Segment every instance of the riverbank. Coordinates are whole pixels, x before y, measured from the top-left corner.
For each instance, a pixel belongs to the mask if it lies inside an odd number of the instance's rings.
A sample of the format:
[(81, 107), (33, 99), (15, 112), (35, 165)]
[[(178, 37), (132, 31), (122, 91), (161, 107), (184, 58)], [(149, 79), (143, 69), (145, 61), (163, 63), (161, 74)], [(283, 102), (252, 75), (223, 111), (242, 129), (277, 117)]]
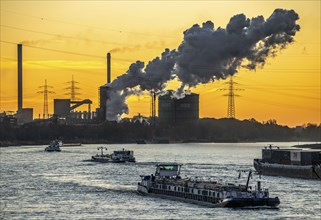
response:
[(0, 123), (0, 146), (25, 145), (47, 145), (51, 141), (55, 139), (61, 140), (65, 143), (100, 144), (126, 144), (139, 143), (166, 143), (242, 143), (265, 142), (309, 142), (313, 143), (321, 141), (320, 133), (321, 126), (311, 125), (304, 127), (300, 130), (278, 125), (275, 123), (260, 123), (254, 120), (220, 119), (201, 119), (196, 122), (174, 125), (164, 125), (162, 124), (150, 125), (125, 121), (119, 123), (111, 122), (105, 122), (100, 124), (66, 125), (51, 123), (46, 123), (42, 124), (37, 122), (29, 123), (19, 126), (12, 126)]
[[(76, 142), (78, 146), (86, 144), (162, 144), (185, 143), (237, 143), (236, 141), (232, 140), (225, 140), (224, 142), (220, 141), (199, 140), (199, 141), (195, 140), (191, 141), (181, 140), (183, 141), (171, 141), (167, 140), (166, 142), (162, 140), (163, 141), (156, 141), (156, 140), (140, 142), (136, 141), (110, 141), (101, 139), (97, 140), (89, 140), (84, 139), (80, 140), (78, 139), (77, 141), (73, 140), (64, 140), (63, 143), (66, 144), (66, 147), (69, 147), (69, 145), (74, 145)], [(3, 147), (8, 147), (27, 146), (44, 145), (48, 145), (50, 142), (50, 140), (46, 141), (42, 140), (44, 141), (0, 141), (0, 148)], [(309, 144), (293, 145), (292, 147), (308, 149), (320, 149), (321, 151), (321, 143), (317, 143), (313, 144)], [(261, 143), (266, 142), (264, 143), (281, 142), (287, 142), (289, 141), (270, 140), (268, 141), (264, 140), (261, 140), (257, 141), (238, 141), (238, 143)]]
[[(49, 140), (47, 141), (0, 141), (0, 147), (23, 146), (45, 145), (47, 145), (53, 140)], [(113, 142), (106, 140), (79, 140), (75, 141), (63, 141), (63, 143), (67, 145), (77, 143), (77, 145), (90, 144), (128, 144), (137, 143), (135, 142)]]
[(317, 143), (313, 144), (309, 144), (295, 145), (292, 147), (301, 148), (305, 148), (316, 149), (320, 149), (321, 151), (321, 143)]

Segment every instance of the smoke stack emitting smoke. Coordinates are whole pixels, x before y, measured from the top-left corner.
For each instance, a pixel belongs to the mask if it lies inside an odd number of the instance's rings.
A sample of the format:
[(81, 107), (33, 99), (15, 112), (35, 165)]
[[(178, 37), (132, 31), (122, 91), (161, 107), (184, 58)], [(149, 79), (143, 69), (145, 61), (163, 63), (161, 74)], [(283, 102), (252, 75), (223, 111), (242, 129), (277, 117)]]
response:
[(150, 91), (163, 92), (168, 82), (175, 79), (181, 82), (181, 86), (177, 89), (176, 94), (179, 97), (184, 97), (184, 90), (198, 85), (207, 83), (215, 80), (224, 79), (237, 73), (239, 68), (242, 67), (250, 70), (254, 70), (258, 67), (263, 67), (268, 56), (275, 56), (278, 51), (285, 48), (288, 44), (293, 42), (293, 38), (300, 27), (296, 22), (299, 18), (298, 14), (293, 10), (276, 9), (267, 20), (260, 16), (250, 19), (243, 14), (236, 15), (231, 18), (225, 29), (220, 27), (216, 29), (212, 21), (207, 21), (200, 26), (196, 24), (184, 32), (184, 39), (177, 49), (171, 50), (167, 49), (158, 57), (149, 62), (145, 67), (144, 62), (138, 61), (130, 65), (129, 70), (124, 74), (115, 79), (109, 86), (107, 114), (106, 113), (107, 120), (118, 120), (123, 113), (128, 114), (128, 107), (126, 103), (126, 97), (133, 95), (138, 95), (145, 91)]

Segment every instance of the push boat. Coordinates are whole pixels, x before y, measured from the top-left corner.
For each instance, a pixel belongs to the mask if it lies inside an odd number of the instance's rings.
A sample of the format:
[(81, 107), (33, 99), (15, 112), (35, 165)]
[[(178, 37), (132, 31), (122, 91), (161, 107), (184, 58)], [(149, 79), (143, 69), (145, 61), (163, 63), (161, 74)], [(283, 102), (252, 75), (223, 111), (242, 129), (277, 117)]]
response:
[(92, 161), (106, 163), (120, 163), (131, 162), (135, 162), (135, 159), (133, 151), (126, 150), (124, 149), (119, 151), (115, 151), (111, 154), (104, 154), (104, 152), (102, 151), (106, 150), (107, 152), (107, 148), (105, 147), (98, 147), (98, 151), (99, 149), (101, 152), (101, 154), (98, 154), (94, 156), (92, 156)]
[(62, 141), (56, 140), (52, 141), (45, 149), (45, 151), (52, 152), (56, 152), (54, 151), (59, 152), (61, 151), (60, 147), (63, 145)]
[(213, 207), (229, 207), (233, 208), (248, 207), (277, 207), (280, 203), (279, 197), (270, 198), (268, 189), (262, 189), (260, 180), (255, 187), (249, 186), (249, 182), (252, 172), (253, 171), (249, 171), (247, 179), (246, 185), (238, 185), (231, 183), (224, 184), (216, 181), (199, 181), (188, 178), (183, 179), (180, 175), (181, 164), (173, 163), (162, 163), (157, 165), (155, 175), (140, 176), (142, 181), (138, 183), (137, 192), (142, 195), (148, 195), (171, 199)]
[(282, 176), (295, 178), (312, 179), (317, 179), (321, 180), (321, 151), (312, 150), (292, 149), (281, 149), (278, 147), (274, 147), (273, 148), (271, 144), (269, 147), (265, 147), (262, 151), (262, 159), (254, 159), (253, 164), (255, 169), (258, 173), (263, 175), (278, 176)]

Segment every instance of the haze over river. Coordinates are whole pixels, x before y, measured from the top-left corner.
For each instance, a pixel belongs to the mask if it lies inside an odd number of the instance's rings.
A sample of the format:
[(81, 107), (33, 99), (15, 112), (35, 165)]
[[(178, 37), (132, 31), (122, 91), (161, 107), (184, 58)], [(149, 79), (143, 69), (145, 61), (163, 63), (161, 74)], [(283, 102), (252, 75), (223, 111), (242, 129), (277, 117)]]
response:
[[(228, 219), (321, 219), (321, 180), (307, 180), (291, 178), (262, 176), (261, 179), (263, 188), (269, 188), (271, 197), (279, 196), (281, 203), (278, 209), (246, 209), (212, 208), (154, 197), (146, 197), (136, 194), (137, 183), (140, 179), (139, 175), (150, 174), (154, 173), (157, 162), (176, 162), (184, 164), (181, 171), (182, 176), (207, 178), (246, 184), (246, 173), (238, 180), (238, 170), (253, 168), (253, 158), (261, 158), (261, 149), (271, 143), (208, 143), (204, 144), (192, 143), (190, 144), (170, 144), (138, 145), (134, 144), (108, 145), (108, 153), (124, 148), (133, 151), (137, 162), (121, 164), (109, 163), (102, 164), (88, 161), (92, 155), (99, 153), (97, 147), (106, 145), (84, 145), (77, 147), (62, 147), (62, 152), (44, 152), (45, 146), (25, 146), (1, 148), (0, 161), (0, 182), (1, 208), (0, 219)], [(277, 146), (285, 148), (299, 143), (273, 143)], [(250, 183), (255, 184), (260, 177), (254, 173)]]

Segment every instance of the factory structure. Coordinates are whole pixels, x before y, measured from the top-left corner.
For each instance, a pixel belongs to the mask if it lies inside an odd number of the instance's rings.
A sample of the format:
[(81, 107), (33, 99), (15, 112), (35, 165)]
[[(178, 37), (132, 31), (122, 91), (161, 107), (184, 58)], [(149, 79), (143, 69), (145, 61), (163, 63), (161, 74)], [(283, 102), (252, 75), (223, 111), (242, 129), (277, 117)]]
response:
[(106, 119), (107, 108), (108, 90), (109, 89), (108, 84), (111, 83), (111, 54), (109, 53), (107, 53), (107, 84), (103, 85), (99, 87), (99, 106), (96, 110), (97, 116), (98, 121), (105, 121)]
[(199, 118), (199, 94), (193, 93), (186, 95), (184, 98), (178, 99), (173, 96), (173, 91), (169, 91), (166, 95), (158, 96), (158, 122), (161, 124), (166, 124), (170, 125), (190, 123), (196, 123)]
[[(93, 112), (91, 109), (92, 101), (89, 99), (80, 100), (64, 99), (54, 99), (54, 112), (52, 116), (68, 124), (99, 123), (106, 121), (106, 115), (108, 107), (108, 95), (109, 85), (111, 82), (111, 54), (107, 52), (107, 83), (99, 87), (99, 106)], [(152, 104), (150, 121), (154, 123), (173, 125), (178, 124), (182, 124), (188, 122), (196, 122), (199, 118), (199, 95), (194, 93), (188, 94), (184, 98), (178, 99), (173, 96), (173, 91), (168, 91), (166, 95), (158, 95), (158, 117), (156, 117), (156, 99), (157, 97), (154, 92), (150, 99)], [(17, 44), (18, 74), (18, 109), (15, 116), (18, 124), (28, 123), (33, 121), (33, 108), (23, 108), (23, 70), (22, 66), (23, 62), (22, 57), (22, 44)], [(87, 105), (87, 111), (77, 111), (77, 108), (83, 105)]]
[[(70, 99), (54, 99), (54, 116), (58, 117), (58, 118), (66, 120), (66, 123), (72, 124), (83, 123), (93, 123), (96, 116), (96, 112), (91, 112), (91, 107), (92, 101), (88, 99), (87, 99), (80, 101), (73, 101)], [(82, 105), (87, 105), (88, 109), (88, 111), (76, 111), (74, 110)]]
[(18, 63), (17, 61), (18, 67), (18, 108), (16, 116), (17, 120), (17, 123), (20, 124), (28, 123), (33, 121), (33, 108), (23, 108), (23, 67), (22, 44), (18, 44), (17, 47), (17, 55)]
[[(68, 124), (85, 123), (98, 123), (102, 122), (106, 120), (106, 113), (107, 109), (106, 106), (108, 90), (108, 86), (103, 85), (99, 87), (99, 106), (95, 111), (91, 111), (91, 107), (92, 101), (88, 99), (85, 99), (81, 101), (77, 101), (68, 99), (54, 99), (54, 115), (60, 118), (64, 118)], [(111, 83), (111, 56), (109, 52), (107, 55), (107, 83)], [(75, 109), (84, 104), (88, 104), (88, 111), (75, 111)]]

